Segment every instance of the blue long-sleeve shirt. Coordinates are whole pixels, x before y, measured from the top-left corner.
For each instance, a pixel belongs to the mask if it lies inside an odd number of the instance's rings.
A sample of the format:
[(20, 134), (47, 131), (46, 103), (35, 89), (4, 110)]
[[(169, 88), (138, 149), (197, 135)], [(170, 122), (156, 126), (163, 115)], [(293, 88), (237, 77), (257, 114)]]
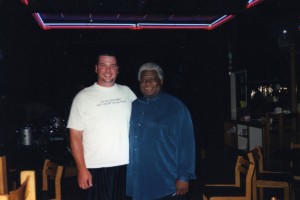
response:
[(127, 169), (127, 179), (126, 194), (136, 200), (154, 200), (176, 192), (176, 180), (188, 181), (195, 178), (195, 147), (193, 126), (190, 114), (185, 105), (177, 98), (166, 93), (162, 92), (158, 96), (151, 98), (139, 98), (133, 102), (130, 126), (130, 162)]

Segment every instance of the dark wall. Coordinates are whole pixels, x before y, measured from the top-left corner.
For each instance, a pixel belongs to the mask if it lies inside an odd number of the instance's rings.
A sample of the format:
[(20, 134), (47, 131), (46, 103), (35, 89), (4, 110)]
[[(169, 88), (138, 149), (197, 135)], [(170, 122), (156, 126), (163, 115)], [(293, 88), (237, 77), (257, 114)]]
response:
[[(288, 22), (294, 17), (289, 15), (268, 14), (265, 10), (261, 12), (255, 8), (251, 11), (238, 13), (235, 18), (212, 31), (198, 30), (145, 30), (141, 31), (119, 30), (53, 30), (43, 31), (36, 23), (30, 13), (21, 7), (11, 7), (6, 12), (2, 12), (0, 46), (2, 53), (0, 63), (1, 127), (1, 132), (6, 135), (23, 126), (26, 121), (26, 106), (31, 106), (43, 113), (36, 114), (45, 118), (42, 123), (48, 123), (51, 117), (58, 115), (67, 118), (72, 99), (80, 89), (91, 84), (97, 80), (94, 71), (94, 61), (98, 51), (104, 48), (113, 48), (119, 53), (120, 71), (118, 82), (130, 86), (139, 96), (137, 77), (137, 68), (145, 62), (151, 61), (156, 62), (164, 68), (166, 76), (164, 89), (177, 96), (185, 102), (191, 111), (193, 118), (198, 143), (202, 146), (223, 146), (223, 120), (230, 118), (230, 95), (228, 51), (232, 51), (232, 71), (247, 69), (250, 81), (256, 81), (278, 79), (288, 82), (288, 69), (289, 65), (288, 50), (278, 44), (280, 32), (286, 23), (278, 21), (278, 16), (284, 21)], [(298, 44), (299, 32), (293, 29), (293, 36)], [(299, 67), (299, 57), (295, 62)], [(203, 136), (208, 136), (204, 141)]]

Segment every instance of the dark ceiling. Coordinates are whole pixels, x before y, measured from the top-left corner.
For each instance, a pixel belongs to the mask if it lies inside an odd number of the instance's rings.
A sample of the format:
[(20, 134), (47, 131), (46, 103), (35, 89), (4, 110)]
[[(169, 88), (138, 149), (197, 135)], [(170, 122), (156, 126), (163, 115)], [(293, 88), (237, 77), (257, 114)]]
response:
[[(29, 0), (27, 7), (19, 0), (0, 0), (0, 92), (1, 98), (0, 103), (5, 106), (8, 114), (3, 114), (8, 121), (14, 121), (23, 106), (30, 102), (41, 102), (50, 106), (53, 110), (67, 115), (70, 104), (77, 91), (84, 86), (91, 85), (96, 79), (94, 71), (94, 60), (99, 50), (110, 48), (117, 51), (120, 64), (120, 72), (118, 76), (118, 82), (129, 86), (138, 94), (139, 90), (136, 75), (137, 70), (140, 65), (149, 61), (156, 62), (162, 66), (166, 73), (165, 89), (181, 98), (191, 109), (193, 117), (201, 130), (210, 129), (218, 124), (223, 127), (224, 116), (229, 108), (229, 72), (247, 69), (249, 81), (262, 81), (279, 80), (287, 84), (290, 76), (289, 70), (290, 62), (289, 48), (295, 44), (297, 68), (299, 65), (299, 41), (300, 37), (299, 24), (299, 0), (265, 0), (249, 8), (247, 0), (144, 0), (146, 1), (122, 0)], [(142, 16), (164, 16), (169, 20), (171, 16), (182, 17), (181, 20), (193, 16), (207, 20), (212, 16), (234, 15), (234, 18), (211, 30), (155, 30), (75, 29), (59, 29), (42, 30), (32, 15), (33, 11), (50, 15), (61, 15), (65, 17), (69, 14), (79, 16), (125, 16), (133, 16), (130, 20), (135, 20)], [(287, 30), (289, 34), (283, 34), (282, 30)]]
[[(193, 88), (185, 88), (187, 92), (194, 90), (203, 90), (201, 94), (221, 94), (226, 84), (225, 80), (228, 76), (228, 52), (231, 51), (233, 55), (233, 70), (248, 69), (250, 78), (254, 80), (267, 80), (282, 77), (288, 77), (286, 66), (289, 61), (283, 53), (284, 45), (288, 46), (293, 42), (298, 49), (300, 35), (298, 11), (299, 0), (266, 0), (248, 9), (246, 7), (248, 2), (244, 0), (196, 0), (178, 1), (163, 0), (143, 1), (107, 0), (103, 1), (87, 0), (29, 0), (29, 6), (22, 4), (20, 0), (0, 0), (1, 10), (0, 46), (3, 57), (1, 61), (0, 81), (0, 92), (12, 93), (18, 99), (40, 96), (40, 98), (60, 100), (58, 93), (62, 96), (72, 96), (75, 89), (74, 84), (84, 83), (89, 84), (94, 80), (93, 63), (94, 56), (99, 49), (107, 47), (117, 48), (121, 55), (120, 60), (129, 70), (122, 68), (119, 77), (119, 81), (135, 88), (136, 84), (135, 72), (142, 63), (148, 61), (154, 61), (160, 63), (166, 70), (172, 80), (166, 82), (175, 87), (182, 79), (182, 84), (193, 85)], [(75, 14), (79, 16), (84, 16), (90, 13), (101, 15), (143, 16), (147, 14), (152, 16), (159, 15), (196, 16), (204, 17), (228, 14), (236, 16), (233, 19), (210, 31), (204, 30), (98, 30), (91, 29), (85, 30), (42, 30), (33, 17), (31, 12), (42, 12), (51, 14)], [(288, 39), (281, 33), (285, 28), (289, 31)], [(11, 86), (16, 90), (10, 90)]]

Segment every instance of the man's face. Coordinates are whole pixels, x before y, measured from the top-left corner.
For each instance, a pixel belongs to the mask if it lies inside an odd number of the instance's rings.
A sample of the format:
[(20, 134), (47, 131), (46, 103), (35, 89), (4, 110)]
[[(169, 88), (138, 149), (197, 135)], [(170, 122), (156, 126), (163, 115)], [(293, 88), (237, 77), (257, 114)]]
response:
[(98, 75), (98, 84), (105, 87), (110, 87), (114, 85), (118, 72), (118, 67), (116, 58), (113, 56), (101, 56), (100, 55), (99, 60), (95, 67), (97, 68), (95, 70)]
[(158, 73), (154, 70), (144, 70), (146, 71), (142, 71), (140, 78), (140, 89), (142, 93), (145, 97), (153, 97), (157, 95), (160, 92), (163, 81), (159, 79)]

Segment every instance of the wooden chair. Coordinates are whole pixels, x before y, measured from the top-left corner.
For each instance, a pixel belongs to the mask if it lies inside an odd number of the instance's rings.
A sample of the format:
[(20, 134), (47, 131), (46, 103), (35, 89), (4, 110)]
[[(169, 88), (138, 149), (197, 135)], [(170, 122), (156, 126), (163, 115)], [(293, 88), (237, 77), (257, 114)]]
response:
[(62, 182), (63, 178), (67, 178), (77, 176), (78, 172), (76, 166), (63, 166), (56, 163), (47, 159), (44, 162), (44, 164), (42, 174), (42, 190), (44, 191), (48, 191), (48, 187), (49, 179), (55, 180), (54, 181), (54, 200), (58, 200), (62, 199)]
[(295, 191), (296, 191), (300, 190), (300, 153), (300, 143), (291, 143), (291, 153), (294, 155), (291, 155), (291, 161), (290, 163), (292, 175), (291, 190), (291, 199), (294, 200), (295, 200)]
[(42, 190), (44, 191), (48, 191), (48, 183), (49, 179), (54, 179), (55, 196), (54, 199), (57, 200), (61, 200), (61, 180), (63, 172), (63, 166), (61, 166), (47, 159), (46, 159), (44, 163), (42, 174)]
[(0, 159), (0, 195), (5, 194), (9, 193), (8, 192), (7, 179), (7, 169), (6, 160), (6, 156), (1, 156)]
[(36, 200), (36, 188), (35, 171), (21, 171), (20, 176), (20, 187), (15, 190), (9, 192), (9, 194), (6, 194), (0, 195), (0, 200)]
[(264, 171), (263, 163), (264, 163), (263, 159), (262, 148), (258, 146), (251, 150), (248, 154), (248, 156), (249, 160), (257, 166), (257, 170), (254, 176), (253, 187), (253, 200), (257, 200), (257, 188), (259, 191), (259, 198), (260, 200), (264, 200), (263, 189), (266, 188), (279, 188), (283, 189), (284, 193), (284, 200), (289, 200), (289, 187), (290, 173), (286, 172), (269, 171), (265, 170)]
[(238, 156), (237, 159), (235, 169), (235, 182), (231, 184), (206, 184), (203, 188), (203, 200), (251, 200), (252, 196), (252, 181), (255, 170), (255, 165), (254, 165), (247, 160), (242, 157), (243, 156)]

